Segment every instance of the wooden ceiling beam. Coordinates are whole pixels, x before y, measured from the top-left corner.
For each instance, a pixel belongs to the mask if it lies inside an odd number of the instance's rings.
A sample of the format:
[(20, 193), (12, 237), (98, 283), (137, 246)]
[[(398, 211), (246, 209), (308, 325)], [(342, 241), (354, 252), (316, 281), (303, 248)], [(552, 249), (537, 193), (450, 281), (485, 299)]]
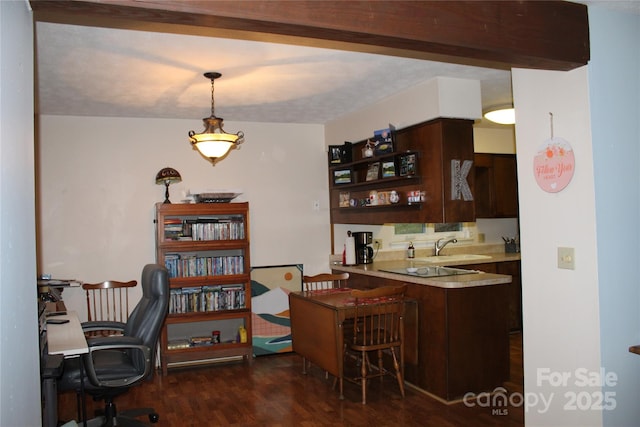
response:
[(496, 68), (534, 68), (556, 70), (569, 70), (587, 64), (589, 57), (589, 37), (587, 7), (581, 4), (559, 1), (319, 1), (262, 0), (258, 1), (134, 0), (31, 0), (35, 20), (162, 31), (205, 34), (208, 29), (211, 35), (223, 36), (227, 31), (233, 39), (242, 34), (269, 36), (269, 41), (291, 42), (295, 40), (319, 47), (336, 47), (335, 43), (343, 43), (352, 49)]

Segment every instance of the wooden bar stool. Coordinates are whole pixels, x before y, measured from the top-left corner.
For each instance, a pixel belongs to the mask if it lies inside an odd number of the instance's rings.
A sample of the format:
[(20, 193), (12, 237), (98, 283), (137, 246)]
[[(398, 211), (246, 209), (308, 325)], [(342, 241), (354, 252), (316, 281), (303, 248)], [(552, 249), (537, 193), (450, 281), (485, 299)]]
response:
[[(404, 328), (403, 323), (406, 285), (384, 287), (367, 290), (351, 290), (351, 296), (355, 298), (355, 316), (351, 336), (345, 329), (345, 338), (348, 342), (347, 347), (348, 351), (358, 356), (357, 363), (360, 372), (354, 376), (344, 378), (361, 385), (362, 393), (362, 403), (366, 405), (366, 398), (367, 382), (373, 378), (388, 375), (396, 378), (402, 397), (405, 396), (403, 373), (404, 369)], [(388, 369), (383, 365), (384, 353), (390, 354), (394, 369)], [(371, 357), (377, 358), (377, 365), (371, 365)]]

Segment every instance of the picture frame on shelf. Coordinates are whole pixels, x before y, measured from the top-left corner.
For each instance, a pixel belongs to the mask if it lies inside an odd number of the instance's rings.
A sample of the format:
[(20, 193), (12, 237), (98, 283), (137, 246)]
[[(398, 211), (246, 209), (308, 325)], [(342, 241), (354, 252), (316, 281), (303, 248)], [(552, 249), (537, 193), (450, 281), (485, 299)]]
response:
[(412, 176), (416, 174), (416, 156), (415, 152), (410, 154), (407, 154), (400, 157), (400, 161), (399, 174), (401, 176)]
[(343, 208), (347, 208), (350, 207), (350, 193), (348, 192), (340, 192), (339, 195), (339, 207)]
[(349, 163), (352, 161), (352, 143), (347, 141), (342, 145), (331, 145), (328, 147), (329, 165), (335, 165)]
[(394, 151), (396, 131), (396, 127), (391, 124), (390, 123), (388, 128), (374, 131), (374, 137), (375, 147), (374, 151), (375, 155), (380, 155), (390, 153)]
[(337, 185), (342, 184), (347, 184), (352, 183), (352, 173), (351, 169), (336, 169), (333, 173), (333, 183)]
[(384, 129), (376, 130), (374, 132), (374, 140), (377, 144), (387, 142), (392, 142), (391, 134), (391, 130), (388, 128)]
[(368, 171), (367, 169), (366, 181), (373, 181), (378, 179), (379, 175), (380, 164), (379, 162), (376, 162), (369, 164)]
[(382, 164), (382, 177), (384, 178), (395, 177), (396, 175), (396, 171), (395, 162), (393, 161), (383, 161)]
[(329, 163), (333, 165), (340, 164), (344, 163), (343, 156), (343, 146), (333, 145), (328, 146)]

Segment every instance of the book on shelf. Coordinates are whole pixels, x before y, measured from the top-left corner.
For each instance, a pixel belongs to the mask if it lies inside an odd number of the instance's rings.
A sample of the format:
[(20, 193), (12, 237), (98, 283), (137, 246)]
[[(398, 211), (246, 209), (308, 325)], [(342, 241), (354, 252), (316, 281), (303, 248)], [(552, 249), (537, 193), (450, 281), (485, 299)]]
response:
[(212, 344), (212, 337), (210, 336), (195, 336), (190, 338), (190, 342), (191, 346), (195, 346), (208, 345)]
[(173, 340), (169, 340), (167, 345), (167, 349), (172, 350), (189, 348), (191, 345), (189, 340), (187, 339), (175, 339)]
[(228, 275), (244, 274), (244, 255), (216, 256), (200, 256), (194, 253), (170, 253), (165, 255), (165, 266), (169, 272), (170, 278), (185, 277), (198, 277)]
[(195, 287), (175, 288), (171, 289), (170, 293), (169, 314), (178, 314), (242, 309), (246, 307), (246, 293), (243, 284), (232, 284), (230, 285), (205, 285), (201, 287)]

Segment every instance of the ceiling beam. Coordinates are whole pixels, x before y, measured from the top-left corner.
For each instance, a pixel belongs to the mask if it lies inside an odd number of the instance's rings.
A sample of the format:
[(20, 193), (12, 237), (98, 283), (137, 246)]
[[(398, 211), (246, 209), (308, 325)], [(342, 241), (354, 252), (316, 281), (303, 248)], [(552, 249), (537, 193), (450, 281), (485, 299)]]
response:
[(263, 40), (305, 44), (320, 47), (336, 47), (336, 43), (343, 44), (350, 50), (374, 51), (387, 54), (498, 68), (534, 68), (556, 70), (569, 70), (587, 64), (589, 57), (589, 37), (587, 7), (581, 4), (559, 1), (319, 1), (264, 0), (260, 1), (132, 0), (30, 0), (36, 20), (86, 25), (128, 28), (158, 31), (192, 33), (245, 38)]

